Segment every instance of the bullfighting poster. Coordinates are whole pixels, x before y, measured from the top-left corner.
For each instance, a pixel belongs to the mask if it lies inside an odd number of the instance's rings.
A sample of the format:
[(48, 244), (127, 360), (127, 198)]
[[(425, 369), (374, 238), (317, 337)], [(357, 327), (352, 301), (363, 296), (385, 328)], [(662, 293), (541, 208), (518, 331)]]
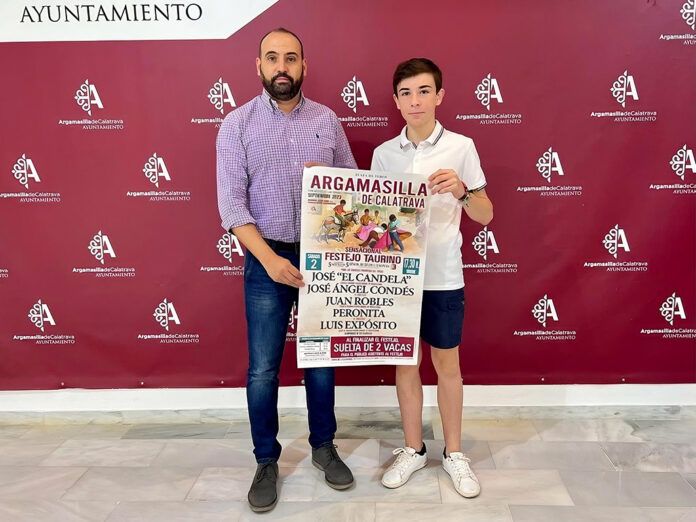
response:
[(305, 285), (299, 292), (297, 336), (298, 367), (377, 365), (415, 365), (418, 361), (420, 314), (426, 258), (426, 244), (429, 215), (427, 181), (422, 175), (321, 167), (305, 168), (303, 179), (300, 266)]

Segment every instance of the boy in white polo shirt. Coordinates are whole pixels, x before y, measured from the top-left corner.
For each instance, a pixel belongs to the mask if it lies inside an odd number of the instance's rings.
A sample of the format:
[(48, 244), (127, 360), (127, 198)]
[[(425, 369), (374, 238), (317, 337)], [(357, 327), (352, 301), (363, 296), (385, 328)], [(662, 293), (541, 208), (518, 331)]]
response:
[[(473, 142), (470, 138), (446, 130), (435, 118), (436, 107), (442, 102), (445, 92), (442, 88), (442, 73), (436, 64), (426, 58), (414, 58), (398, 65), (393, 76), (394, 100), (406, 123), (400, 135), (382, 144), (374, 151), (371, 169), (385, 171), (420, 173), (427, 176), (432, 195), (421, 320), (421, 338), (431, 345), (431, 357), (438, 376), (437, 394), (445, 441), (443, 467), (451, 477), (458, 494), (470, 498), (480, 494), (480, 485), (469, 465), (470, 460), (461, 452), (461, 427), (463, 395), (459, 355), (464, 307), (464, 286), (461, 251), (462, 239), (460, 228), (462, 208), (469, 218), (486, 226), (493, 218), (493, 207), (485, 192), (486, 180)], [(382, 478), (382, 484), (390, 489), (406, 484), (412, 473), (426, 466), (426, 450), (422, 437), (422, 414), (423, 392), (418, 366), (396, 366), (396, 385), (405, 438), (405, 446), (394, 451), (396, 458)]]

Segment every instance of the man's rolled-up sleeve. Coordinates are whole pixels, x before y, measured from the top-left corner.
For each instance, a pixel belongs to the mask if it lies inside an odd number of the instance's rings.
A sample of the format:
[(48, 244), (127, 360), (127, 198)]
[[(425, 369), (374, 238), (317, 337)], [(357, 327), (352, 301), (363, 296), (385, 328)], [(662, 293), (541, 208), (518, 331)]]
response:
[(222, 124), (216, 140), (216, 155), (217, 187), (218, 206), (223, 228), (228, 231), (235, 227), (247, 224), (257, 224), (249, 212), (248, 197), (248, 175), (245, 151), (241, 140), (239, 122), (231, 118), (227, 118)]

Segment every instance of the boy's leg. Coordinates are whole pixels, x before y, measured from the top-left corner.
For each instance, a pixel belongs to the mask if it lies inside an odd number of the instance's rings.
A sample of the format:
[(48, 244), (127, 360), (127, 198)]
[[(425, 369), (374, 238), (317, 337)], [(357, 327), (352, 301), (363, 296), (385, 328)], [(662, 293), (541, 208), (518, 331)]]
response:
[(437, 391), (437, 397), (440, 414), (442, 420), (446, 451), (448, 453), (461, 451), (461, 430), (463, 399), (463, 393), (461, 372), (459, 364), (459, 348), (442, 349), (431, 347), (431, 354), (432, 360), (438, 376)]
[(397, 488), (405, 484), (414, 472), (425, 467), (427, 463), (427, 458), (422, 437), (422, 408), (423, 396), (419, 370), (421, 358), (419, 350), (418, 366), (396, 366), (396, 380), (397, 392), (402, 419), (405, 441), (405, 446), (394, 450), (395, 458), (382, 476), (381, 483), (388, 488)]
[(419, 451), (422, 447), (423, 442), (422, 437), (422, 420), (423, 392), (419, 369), (422, 358), (421, 352), (419, 350), (419, 358), (417, 366), (396, 366), (396, 383), (397, 393), (404, 433), (405, 445)]

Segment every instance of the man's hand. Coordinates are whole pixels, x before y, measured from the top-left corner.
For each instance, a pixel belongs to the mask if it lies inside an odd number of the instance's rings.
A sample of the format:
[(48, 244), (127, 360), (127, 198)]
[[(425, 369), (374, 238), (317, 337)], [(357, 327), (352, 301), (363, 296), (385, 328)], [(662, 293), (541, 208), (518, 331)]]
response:
[(456, 172), (451, 169), (439, 169), (428, 177), (429, 182), (428, 186), (431, 190), (433, 194), (438, 194), (451, 193), (456, 200), (463, 197), (467, 190), (466, 186), (459, 178)]
[(305, 162), (304, 165), (304, 167), (309, 168), (318, 166), (325, 167), (328, 165), (318, 162)]
[(297, 288), (304, 286), (303, 278), (299, 270), (293, 266), (291, 262), (281, 256), (276, 255), (266, 263), (264, 267), (271, 278), (275, 282), (288, 285)]

